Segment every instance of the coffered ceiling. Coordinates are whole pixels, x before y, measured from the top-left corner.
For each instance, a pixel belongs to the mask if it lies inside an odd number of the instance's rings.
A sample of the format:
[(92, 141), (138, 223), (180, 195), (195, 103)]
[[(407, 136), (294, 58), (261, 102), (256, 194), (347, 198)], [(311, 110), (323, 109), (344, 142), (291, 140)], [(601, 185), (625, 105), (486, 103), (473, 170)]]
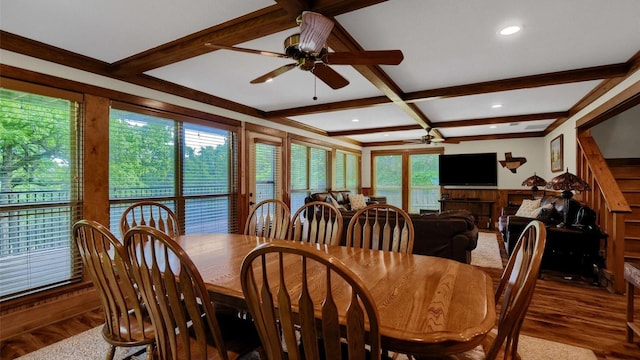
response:
[[(304, 127), (318, 133), (349, 138), (364, 145), (419, 139), (430, 126), (450, 142), (481, 139), (543, 136), (608, 86), (637, 67), (640, 47), (640, 1), (634, 0), (541, 0), (537, 1), (489, 0), (484, 1), (398, 0), (313, 1), (297, 0), (187, 0), (86, 1), (10, 0), (0, 3), (0, 48), (17, 52), (191, 98), (250, 115)], [(210, 47), (206, 43), (282, 53), (284, 39), (299, 31), (295, 20), (304, 9), (320, 13), (336, 22), (327, 42), (330, 51), (401, 50), (405, 59), (398, 65), (330, 65), (350, 84), (335, 91), (309, 72), (294, 68), (267, 83), (250, 84), (251, 80), (293, 61), (288, 59)], [(520, 25), (521, 31), (508, 37), (499, 34), (500, 29), (508, 25)]]

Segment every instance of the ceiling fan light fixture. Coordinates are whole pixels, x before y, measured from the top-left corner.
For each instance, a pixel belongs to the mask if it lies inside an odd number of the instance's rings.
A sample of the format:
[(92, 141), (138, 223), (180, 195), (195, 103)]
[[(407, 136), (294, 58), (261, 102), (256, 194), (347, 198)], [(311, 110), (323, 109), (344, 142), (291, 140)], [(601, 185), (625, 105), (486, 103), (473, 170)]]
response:
[(316, 54), (320, 53), (324, 47), (334, 25), (333, 21), (322, 15), (314, 12), (306, 11), (302, 13), (300, 28), (300, 50), (304, 52)]

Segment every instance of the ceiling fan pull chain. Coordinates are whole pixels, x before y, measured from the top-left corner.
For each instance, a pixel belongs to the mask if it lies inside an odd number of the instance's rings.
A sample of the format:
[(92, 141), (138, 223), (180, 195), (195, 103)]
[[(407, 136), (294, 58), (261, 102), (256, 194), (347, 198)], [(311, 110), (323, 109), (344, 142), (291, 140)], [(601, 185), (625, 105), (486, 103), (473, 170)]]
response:
[(314, 72), (314, 93), (313, 100), (316, 101), (317, 101), (318, 97), (317, 99), (317, 77)]

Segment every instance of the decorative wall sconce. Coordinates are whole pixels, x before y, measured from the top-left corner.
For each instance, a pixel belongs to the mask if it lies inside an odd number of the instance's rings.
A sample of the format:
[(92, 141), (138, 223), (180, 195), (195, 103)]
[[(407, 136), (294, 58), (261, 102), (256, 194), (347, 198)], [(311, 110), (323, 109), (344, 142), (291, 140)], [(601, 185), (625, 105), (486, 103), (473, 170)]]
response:
[(506, 154), (505, 152), (505, 160), (499, 160), (499, 164), (500, 163), (502, 167), (506, 167), (508, 169), (513, 173), (516, 173), (517, 168), (519, 167), (527, 161), (525, 157), (513, 157), (511, 152), (507, 152)]

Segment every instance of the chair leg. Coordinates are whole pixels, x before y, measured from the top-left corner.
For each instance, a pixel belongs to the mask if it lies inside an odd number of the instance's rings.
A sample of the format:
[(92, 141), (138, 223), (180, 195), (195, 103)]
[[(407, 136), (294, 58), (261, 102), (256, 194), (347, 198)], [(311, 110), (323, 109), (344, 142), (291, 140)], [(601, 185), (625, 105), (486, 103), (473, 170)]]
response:
[(106, 360), (113, 360), (115, 353), (116, 347), (114, 345), (110, 345), (110, 347), (106, 355)]
[(147, 345), (146, 354), (146, 360), (153, 360), (154, 356), (155, 346), (155, 342), (153, 342)]

